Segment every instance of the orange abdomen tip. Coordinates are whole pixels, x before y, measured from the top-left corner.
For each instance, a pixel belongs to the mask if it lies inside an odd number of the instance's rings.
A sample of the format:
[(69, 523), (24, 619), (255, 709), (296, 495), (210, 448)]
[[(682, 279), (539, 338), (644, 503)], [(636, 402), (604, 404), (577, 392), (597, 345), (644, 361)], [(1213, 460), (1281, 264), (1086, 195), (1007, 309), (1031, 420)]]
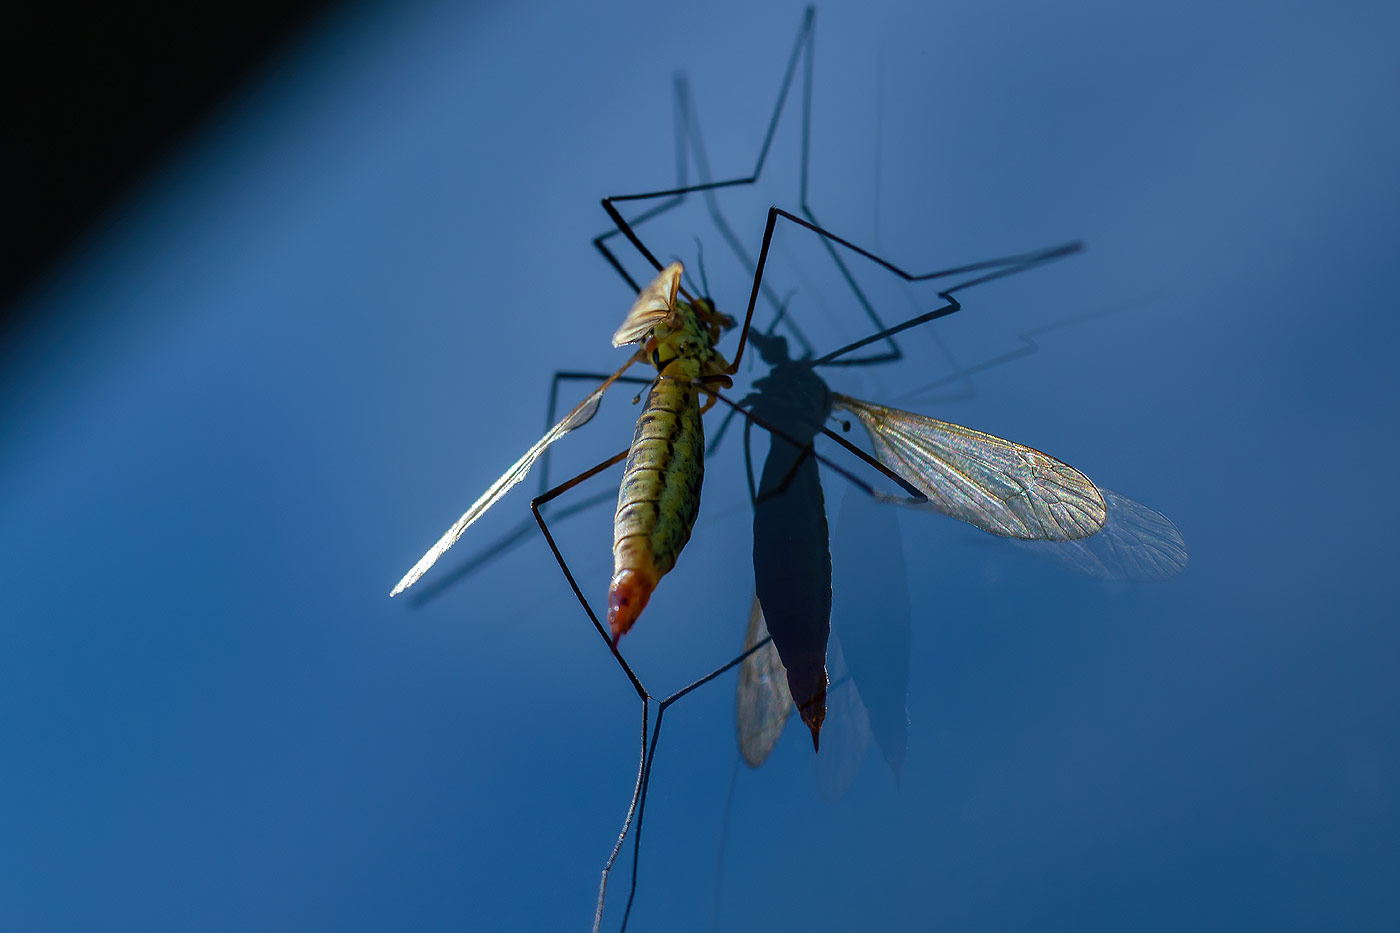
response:
[(633, 569), (624, 569), (617, 572), (612, 579), (609, 594), (607, 621), (612, 634), (614, 648), (622, 635), (630, 629), (645, 607), (657, 582)]

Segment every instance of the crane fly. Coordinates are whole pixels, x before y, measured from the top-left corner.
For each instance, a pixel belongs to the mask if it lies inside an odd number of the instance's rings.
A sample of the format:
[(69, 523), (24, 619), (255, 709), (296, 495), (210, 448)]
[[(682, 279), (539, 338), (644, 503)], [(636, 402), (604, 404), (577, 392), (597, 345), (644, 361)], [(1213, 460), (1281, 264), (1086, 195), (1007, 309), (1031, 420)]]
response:
[[(614, 574), (610, 583), (607, 619), (614, 647), (639, 617), (659, 581), (673, 566), (688, 540), (698, 514), (704, 455), (703, 413), (715, 404), (717, 389), (730, 387), (735, 367), (714, 347), (724, 331), (734, 327), (734, 319), (717, 311), (709, 298), (680, 298), (683, 264), (674, 261), (641, 291), (611, 340), (614, 347), (642, 344), (630, 360), (592, 392), (517, 460), (441, 537), (392, 589), (391, 596), (401, 593), (419, 579), (475, 521), (521, 480), (549, 446), (593, 417), (605, 391), (634, 363), (648, 360), (657, 370), (629, 447), (614, 520)], [(703, 406), (698, 399), (702, 393), (710, 396)]]
[[(712, 182), (702, 164), (703, 181), (662, 190), (606, 197), (601, 204), (616, 228), (594, 239), (595, 245), (637, 297), (612, 340), (615, 346), (640, 345), (631, 358), (599, 384), (520, 457), (439, 539), (394, 587), (393, 596), (413, 585), (476, 521), (518, 483), (558, 440), (592, 420), (607, 389), (618, 381), (642, 381), (624, 375), (633, 364), (647, 361), (656, 371), (630, 445), (621, 452), (532, 499), (531, 511), (575, 595), (641, 699), (641, 753), (632, 799), (616, 843), (602, 871), (593, 929), (601, 924), (608, 877), (635, 815), (639, 848), (641, 812), (664, 713), (672, 703), (745, 660), (739, 657), (664, 699), (652, 696), (617, 650), (618, 640), (635, 622), (661, 578), (673, 568), (697, 518), (705, 442), (701, 416), (720, 400), (739, 411), (742, 407), (724, 396), (746, 347), (757, 299), (775, 293), (762, 281), (776, 227), (782, 222), (817, 235), (876, 327), (884, 327), (850, 275), (838, 251), (858, 256), (911, 284), (971, 273), (973, 278), (938, 293), (944, 305), (802, 365), (847, 365), (900, 359), (893, 334), (960, 310), (954, 292), (1079, 250), (1080, 243), (923, 273), (911, 273), (821, 226), (807, 205), (806, 188), (814, 10), (808, 7), (783, 76), (777, 101), (751, 175)], [(811, 441), (838, 402), (870, 429), (877, 448), (906, 460), (893, 469), (850, 444), (845, 445), (910, 494), (909, 502), (946, 502), (949, 513), (970, 522), (979, 517), (997, 527), (1028, 532), (1034, 519), (1059, 521), (1087, 534), (1094, 518), (1068, 519), (1073, 513), (1092, 513), (1092, 507), (1060, 507), (1064, 489), (1094, 489), (1081, 473), (1028, 448), (965, 429), (930, 433), (925, 424), (914, 429), (881, 407), (826, 393), (823, 412), (814, 427), (785, 425), (746, 411), (744, 416), (799, 453), (792, 460), (794, 471), (814, 469), (815, 460), (834, 465), (812, 449)], [(662, 265), (633, 228), (676, 205), (688, 195), (754, 184), (762, 172), (783, 110), (804, 55), (801, 192), (797, 213), (770, 206), (756, 260), (749, 258), (713, 206), (711, 214), (753, 278), (732, 363), (715, 348), (720, 337), (736, 321), (718, 312), (709, 297), (694, 297), (683, 287), (681, 264)], [(540, 507), (626, 458), (614, 519), (614, 568), (605, 627), (591, 607), (548, 528)], [(659, 275), (642, 288), (604, 242), (615, 235), (623, 236)], [(677, 143), (681, 155), (688, 132), (697, 164), (705, 162), (697, 131), (688, 120), (679, 120)], [(869, 358), (836, 358), (880, 339), (891, 350)], [(619, 208), (623, 203), (666, 200), (628, 220)], [(824, 692), (827, 680), (823, 660), (812, 677)], [(656, 724), (648, 736), (649, 702), (657, 699)], [(923, 461), (939, 450), (943, 467), (931, 468)], [(857, 480), (868, 494), (898, 501)], [(816, 743), (820, 718), (810, 725)]]
[[(661, 577), (672, 569), (697, 517), (703, 466), (703, 432), (700, 415), (719, 399), (718, 389), (730, 387), (745, 345), (777, 221), (783, 220), (817, 234), (844, 273), (846, 269), (833, 248), (839, 246), (869, 260), (911, 283), (976, 271), (994, 270), (957, 287), (967, 287), (1080, 249), (1078, 244), (923, 274), (912, 274), (816, 224), (807, 208), (803, 170), (802, 209), (808, 220), (777, 207), (769, 208), (735, 360), (731, 364), (714, 348), (719, 336), (735, 322), (718, 311), (708, 297), (694, 298), (681, 287), (681, 263), (663, 267), (618, 210), (617, 203), (667, 198), (671, 206), (688, 194), (755, 182), (762, 168), (803, 49), (811, 50), (813, 9), (807, 8), (754, 173), (750, 178), (686, 185), (668, 190), (604, 198), (602, 204), (618, 230), (660, 274), (641, 290), (613, 339), (614, 347), (642, 343), (642, 347), (532, 446), (455, 522), (391, 590), (392, 597), (412, 586), (479, 518), (525, 477), (534, 463), (560, 438), (592, 419), (604, 393), (634, 362), (649, 361), (658, 369), (629, 449), (534, 501), (536, 506), (626, 457), (628, 461), (614, 519), (614, 572), (609, 591), (607, 622), (613, 648), (642, 611)], [(876, 340), (887, 340), (898, 331), (953, 312), (960, 307), (949, 288), (939, 294), (949, 302), (941, 308), (822, 357), (820, 364)], [(538, 512), (536, 517), (567, 578), (589, 614), (593, 615)], [(603, 242), (607, 235), (595, 239), (595, 245), (630, 285), (635, 282)], [(803, 150), (806, 159), (807, 116), (804, 111)], [(701, 409), (701, 393), (709, 396)]]

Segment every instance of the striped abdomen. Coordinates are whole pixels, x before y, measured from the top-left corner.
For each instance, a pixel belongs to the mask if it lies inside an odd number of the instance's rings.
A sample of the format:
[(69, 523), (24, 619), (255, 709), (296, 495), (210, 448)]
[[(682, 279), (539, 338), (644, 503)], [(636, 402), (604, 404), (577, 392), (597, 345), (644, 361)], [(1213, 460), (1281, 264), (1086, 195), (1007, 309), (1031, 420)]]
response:
[(662, 376), (652, 388), (637, 425), (620, 490), (614, 525), (614, 550), (615, 572), (610, 586), (608, 620), (614, 642), (634, 623), (661, 577), (671, 570), (689, 537), (698, 513), (703, 467), (703, 429), (695, 384)]

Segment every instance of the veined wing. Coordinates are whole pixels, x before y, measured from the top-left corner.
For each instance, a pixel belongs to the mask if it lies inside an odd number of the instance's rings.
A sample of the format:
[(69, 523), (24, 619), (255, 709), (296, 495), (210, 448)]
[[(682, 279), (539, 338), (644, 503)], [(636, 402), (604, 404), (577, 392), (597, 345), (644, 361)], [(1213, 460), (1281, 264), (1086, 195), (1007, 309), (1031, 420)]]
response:
[(596, 389), (530, 448), (494, 483), (481, 496), (442, 536), (403, 577), (390, 593), (391, 597), (401, 593), (414, 583), (458, 540), (468, 527), (525, 477), (532, 466), (547, 448), (566, 434), (589, 421), (597, 411), (603, 393), (624, 370), (620, 370)]
[[(741, 662), (736, 698), (736, 722), (741, 756), (750, 768), (761, 768), (773, 750), (794, 710), (785, 668), (771, 639)], [(833, 636), (829, 649), (832, 683), (828, 697), (828, 709), (821, 752), (817, 756), (817, 785), (824, 799), (838, 801), (855, 781), (872, 735), (869, 713), (848, 672), (839, 640)], [(769, 635), (759, 600), (755, 597), (746, 633), (745, 650), (751, 649)]]
[(1094, 578), (1107, 581), (1150, 582), (1165, 580), (1180, 574), (1189, 564), (1189, 555), (1182, 534), (1166, 516), (1136, 501), (1107, 489), (1101, 489), (1107, 508), (1107, 518), (1102, 532), (1082, 541), (1047, 543), (1028, 542), (1022, 546)]
[[(794, 707), (787, 683), (787, 675), (775, 646), (770, 639), (741, 663), (736, 699), (736, 724), (741, 754), (749, 767), (758, 768), (763, 764), (774, 748)], [(752, 607), (744, 644), (745, 650), (770, 637), (759, 601), (755, 596)]]
[(617, 347), (641, 341), (657, 323), (671, 314), (674, 308), (682, 273), (682, 263), (673, 262), (660, 272), (656, 278), (640, 292), (636, 300), (612, 338), (613, 347)]
[(997, 535), (1028, 540), (1077, 540), (1099, 532), (1107, 515), (1103, 496), (1085, 474), (1039, 451), (982, 432), (919, 415), (835, 394), (834, 407), (853, 413), (870, 433), (877, 458), (928, 496), (930, 508)]
[(852, 787), (862, 767), (872, 735), (870, 713), (847, 667), (841, 642), (834, 634), (830, 643), (828, 666), (832, 682), (828, 697), (828, 709), (822, 749), (816, 760), (816, 782), (819, 793), (829, 803), (839, 802)]

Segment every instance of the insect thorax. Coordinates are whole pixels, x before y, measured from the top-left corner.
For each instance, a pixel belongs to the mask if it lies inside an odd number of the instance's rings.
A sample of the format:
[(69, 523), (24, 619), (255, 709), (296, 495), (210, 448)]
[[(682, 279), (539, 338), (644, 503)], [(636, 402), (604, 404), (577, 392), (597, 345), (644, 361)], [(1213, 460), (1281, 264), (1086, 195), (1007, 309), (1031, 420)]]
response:
[(711, 307), (698, 312), (689, 302), (677, 301), (674, 310), (667, 320), (658, 323), (651, 334), (651, 361), (658, 371), (672, 379), (692, 381), (708, 376), (722, 374), (728, 367), (728, 362), (715, 347), (715, 341), (721, 329), (702, 317), (719, 318)]

